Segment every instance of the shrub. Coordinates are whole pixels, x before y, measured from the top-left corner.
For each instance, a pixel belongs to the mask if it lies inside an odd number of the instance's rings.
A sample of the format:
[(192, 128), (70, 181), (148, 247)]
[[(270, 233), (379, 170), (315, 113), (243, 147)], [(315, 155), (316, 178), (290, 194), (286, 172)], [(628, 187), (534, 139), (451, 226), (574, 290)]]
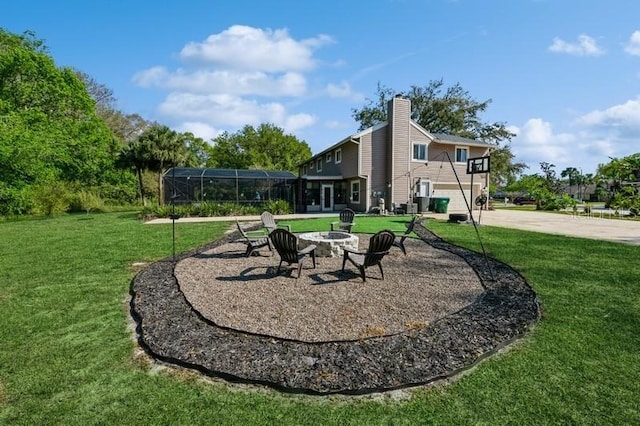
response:
[(270, 200), (264, 203), (264, 209), (274, 214), (287, 214), (291, 213), (291, 208), (289, 203), (285, 200)]
[(33, 189), (34, 213), (50, 216), (66, 212), (69, 208), (71, 201), (71, 195), (65, 183), (60, 181), (54, 181), (37, 184)]
[(91, 211), (98, 212), (103, 212), (107, 211), (104, 201), (99, 195), (92, 191), (84, 190), (80, 190), (71, 197), (69, 209), (72, 212), (86, 212), (88, 215)]
[(0, 181), (0, 216), (9, 216), (27, 214), (32, 210), (33, 206), (30, 190), (28, 187), (18, 188), (11, 187)]

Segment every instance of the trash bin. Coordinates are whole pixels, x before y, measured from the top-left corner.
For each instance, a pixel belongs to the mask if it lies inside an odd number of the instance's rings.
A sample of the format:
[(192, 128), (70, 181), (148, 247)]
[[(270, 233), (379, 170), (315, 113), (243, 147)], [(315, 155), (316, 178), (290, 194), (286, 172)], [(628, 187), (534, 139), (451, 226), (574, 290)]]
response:
[(448, 197), (437, 197), (435, 201), (435, 210), (433, 210), (437, 213), (447, 213), (448, 205), (450, 198)]
[(435, 202), (437, 197), (432, 197), (429, 199), (428, 206), (428, 210), (434, 212), (435, 212)]
[(428, 210), (429, 198), (427, 197), (415, 197), (413, 202), (417, 204), (417, 212), (420, 213), (427, 212)]

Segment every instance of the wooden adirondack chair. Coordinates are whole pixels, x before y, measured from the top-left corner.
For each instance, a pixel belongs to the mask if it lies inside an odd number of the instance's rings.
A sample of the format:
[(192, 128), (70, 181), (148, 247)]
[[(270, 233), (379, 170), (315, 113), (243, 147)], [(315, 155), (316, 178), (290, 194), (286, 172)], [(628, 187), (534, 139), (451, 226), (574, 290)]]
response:
[(307, 256), (311, 256), (313, 263), (313, 268), (316, 268), (316, 262), (315, 253), (316, 245), (311, 245), (301, 250), (298, 249), (298, 239), (294, 234), (287, 230), (283, 229), (276, 229), (271, 232), (269, 236), (281, 259), (276, 273), (279, 273), (282, 263), (285, 262), (290, 265), (294, 264), (298, 264), (298, 274), (296, 278), (299, 278), (304, 260)]
[(393, 243), (393, 246), (400, 248), (404, 255), (406, 256), (406, 250), (404, 244), (405, 239), (413, 232), (413, 229), (417, 219), (417, 216), (413, 216), (413, 218), (409, 221), (407, 225), (407, 229), (403, 235), (399, 237), (396, 238)]
[(370, 237), (369, 246), (366, 252), (358, 251), (354, 251), (344, 248), (342, 270), (344, 272), (346, 262), (348, 261), (357, 267), (364, 282), (366, 282), (366, 276), (365, 272), (366, 268), (376, 265), (380, 268), (382, 279), (385, 279), (381, 262), (385, 255), (389, 253), (395, 239), (395, 234), (389, 230), (383, 230)]
[(291, 230), (289, 225), (278, 225), (275, 220), (273, 214), (265, 210), (261, 215), (261, 219), (264, 226), (267, 230), (269, 234), (274, 230), (278, 228), (284, 228), (289, 231)]
[(354, 219), (355, 217), (355, 213), (352, 209), (346, 208), (340, 212), (340, 218), (339, 222), (331, 222), (331, 231), (341, 230), (345, 231), (349, 233), (351, 232), (351, 228), (355, 225)]
[(241, 237), (238, 241), (246, 244), (246, 250), (245, 255), (248, 257), (252, 255), (255, 251), (263, 247), (267, 246), (271, 252), (272, 250), (271, 242), (268, 237), (262, 233), (259, 235), (252, 235), (241, 227), (240, 222), (236, 220), (238, 230), (239, 230)]

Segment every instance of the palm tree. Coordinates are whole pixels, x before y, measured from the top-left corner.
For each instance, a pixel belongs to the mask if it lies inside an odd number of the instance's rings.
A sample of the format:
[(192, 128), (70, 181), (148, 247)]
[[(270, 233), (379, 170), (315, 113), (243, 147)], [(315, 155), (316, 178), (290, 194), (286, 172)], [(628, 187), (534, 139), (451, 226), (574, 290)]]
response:
[(166, 126), (154, 125), (144, 131), (138, 140), (149, 148), (151, 162), (149, 163), (150, 169), (157, 171), (158, 183), (158, 203), (163, 204), (163, 195), (164, 190), (163, 183), (163, 174), (165, 171), (165, 167), (175, 167), (184, 164), (188, 157), (188, 152), (182, 135), (172, 130)]
[(579, 171), (574, 167), (568, 167), (561, 172), (561, 177), (563, 178), (567, 178), (568, 176), (569, 186), (569, 195), (571, 195), (572, 185), (578, 181), (578, 177), (581, 175)]
[(149, 150), (149, 146), (141, 141), (140, 139), (136, 139), (125, 144), (119, 153), (117, 162), (120, 167), (125, 168), (134, 168), (137, 175), (139, 199), (143, 206), (146, 206), (146, 202), (142, 176), (143, 171), (148, 168), (151, 161), (151, 154)]

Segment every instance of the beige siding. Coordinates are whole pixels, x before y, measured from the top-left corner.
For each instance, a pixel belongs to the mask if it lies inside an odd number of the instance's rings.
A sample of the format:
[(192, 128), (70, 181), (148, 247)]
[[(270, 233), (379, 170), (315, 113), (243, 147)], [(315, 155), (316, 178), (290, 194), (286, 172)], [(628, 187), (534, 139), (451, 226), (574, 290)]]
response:
[[(368, 194), (369, 200), (369, 209), (373, 207), (379, 206), (379, 198), (385, 198), (385, 202), (388, 198), (387, 191), (388, 191), (387, 184), (390, 174), (388, 170), (387, 160), (388, 156), (387, 145), (387, 128), (386, 126), (371, 133), (371, 154), (370, 169), (363, 173), (369, 177), (369, 190)], [(382, 197), (374, 196), (374, 192), (377, 196), (379, 193)]]
[(389, 112), (389, 131), (390, 141), (389, 152), (392, 157), (390, 174), (393, 185), (393, 193), (391, 202), (400, 203), (406, 202), (409, 198), (409, 178), (408, 174), (412, 153), (410, 125), (410, 101), (407, 99), (396, 97), (391, 100), (388, 110)]
[(470, 192), (470, 184), (462, 184), (464, 195), (462, 193), (457, 183), (439, 183), (434, 185), (433, 197), (447, 197), (450, 199), (447, 213), (468, 213), (468, 208), (465, 202), (465, 198), (474, 211), (480, 209), (474, 203), (475, 198), (479, 195), (483, 185), (474, 180), (473, 191), (473, 196)]

